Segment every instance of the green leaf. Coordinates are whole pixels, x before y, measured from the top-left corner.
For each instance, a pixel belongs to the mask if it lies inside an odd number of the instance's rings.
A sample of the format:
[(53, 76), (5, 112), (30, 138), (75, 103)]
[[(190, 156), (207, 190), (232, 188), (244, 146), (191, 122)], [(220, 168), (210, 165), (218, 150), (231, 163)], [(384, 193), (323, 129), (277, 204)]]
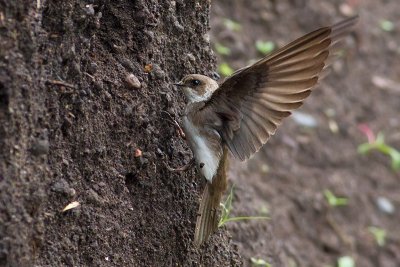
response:
[(269, 204), (265, 204), (261, 206), (260, 210), (260, 214), (263, 215), (268, 215), (270, 213), (270, 209), (268, 205)]
[(384, 246), (386, 242), (386, 238), (387, 234), (386, 230), (382, 229), (383, 228), (373, 227), (368, 227), (369, 232), (374, 235), (375, 240), (380, 247)]
[(359, 154), (364, 155), (368, 153), (368, 152), (374, 148), (374, 145), (373, 145), (369, 143), (363, 143), (358, 146), (357, 151)]
[(265, 41), (257, 41), (256, 44), (256, 49), (261, 53), (265, 55), (270, 53), (271, 52), (275, 49), (275, 44), (273, 42), (269, 41), (263, 42)]
[(223, 55), (230, 55), (231, 53), (231, 52), (230, 48), (227, 47), (219, 43), (216, 43), (215, 46), (215, 48), (218, 54)]
[(375, 143), (380, 144), (385, 144), (385, 138), (383, 133), (382, 132), (378, 132), (375, 142)]
[(223, 62), (225, 63), (221, 63), (218, 68), (219, 73), (226, 77), (231, 75), (234, 71), (229, 65), (230, 64)]
[(371, 150), (376, 150), (382, 153), (383, 154), (390, 156), (391, 160), (391, 166), (394, 171), (399, 171), (400, 169), (400, 152), (394, 148), (386, 144), (385, 142), (383, 133), (379, 132), (375, 141), (371, 143), (364, 143), (359, 145), (357, 149), (358, 153), (361, 154), (365, 154), (369, 152)]
[(222, 226), (228, 222), (239, 221), (248, 220), (252, 220), (269, 219), (269, 217), (263, 216), (248, 216), (230, 217), (230, 214), (233, 207), (232, 206), (233, 197), (234, 191), (234, 186), (232, 186), (230, 192), (227, 197), (225, 201), (226, 202), (220, 203), (221, 209), (222, 207), (221, 217), (218, 224), (218, 228)]
[(346, 198), (337, 197), (329, 190), (324, 190), (324, 194), (327, 201), (330, 206), (335, 206), (333, 207), (340, 206), (344, 206), (348, 204), (348, 199)]
[(233, 31), (241, 31), (242, 27), (239, 23), (234, 21), (230, 19), (224, 19), (223, 22), (226, 28)]
[(392, 147), (389, 151), (389, 154), (391, 158), (392, 162), (391, 161), (391, 166), (393, 170), (398, 171), (400, 170), (400, 152), (393, 148)]
[(382, 20), (380, 23), (380, 25), (381, 29), (387, 32), (389, 32), (393, 31), (395, 27), (393, 23), (394, 22), (392, 22), (388, 20)]
[(273, 266), (267, 262), (266, 261), (262, 259), (258, 259), (251, 257), (251, 261), (254, 267), (255, 266), (271, 267)]
[(269, 217), (265, 216), (242, 216), (238, 217), (233, 217), (227, 218), (227, 219), (223, 221), (223, 225), (224, 224), (228, 222), (236, 221), (251, 220), (262, 220), (269, 219)]
[(355, 267), (355, 262), (353, 258), (349, 256), (343, 256), (338, 259), (338, 267)]

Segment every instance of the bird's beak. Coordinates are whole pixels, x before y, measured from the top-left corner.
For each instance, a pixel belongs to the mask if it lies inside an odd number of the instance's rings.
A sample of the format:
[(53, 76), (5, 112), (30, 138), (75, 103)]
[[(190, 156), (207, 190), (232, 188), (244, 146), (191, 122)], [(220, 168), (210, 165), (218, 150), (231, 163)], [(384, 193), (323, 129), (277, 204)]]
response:
[(183, 84), (182, 81), (177, 82), (179, 83), (175, 83), (173, 84), (179, 87), (184, 85)]

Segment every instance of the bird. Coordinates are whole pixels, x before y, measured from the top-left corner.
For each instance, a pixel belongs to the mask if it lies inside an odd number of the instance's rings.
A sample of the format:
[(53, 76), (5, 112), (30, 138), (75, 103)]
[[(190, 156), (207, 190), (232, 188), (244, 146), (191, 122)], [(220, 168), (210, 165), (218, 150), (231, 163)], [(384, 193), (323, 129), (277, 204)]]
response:
[(331, 26), (320, 28), (299, 38), (285, 46), (271, 53), (253, 64), (237, 70), (220, 84), (211, 78), (200, 74), (190, 74), (185, 76), (176, 84), (183, 92), (187, 102), (182, 118), (182, 126), (184, 135), (194, 157), (186, 167), (178, 168), (185, 171), (191, 166), (195, 166), (202, 177), (206, 178), (206, 185), (202, 195), (196, 222), (194, 244), (198, 247), (205, 242), (218, 227), (220, 202), (227, 185), (227, 177), (226, 172), (229, 151), (237, 159), (241, 161), (247, 160), (259, 150), (275, 132), (284, 119), (290, 115), (292, 111), (300, 107), (324, 74), (340, 48), (339, 41), (349, 34), (352, 28), (356, 23), (359, 17), (352, 17)]

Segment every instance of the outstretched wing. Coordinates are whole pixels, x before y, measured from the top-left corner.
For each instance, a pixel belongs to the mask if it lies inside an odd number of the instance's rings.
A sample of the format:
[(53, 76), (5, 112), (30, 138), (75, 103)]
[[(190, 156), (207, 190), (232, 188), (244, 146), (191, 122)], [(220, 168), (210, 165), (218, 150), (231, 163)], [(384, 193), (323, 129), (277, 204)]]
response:
[(309, 96), (313, 87), (329, 63), (334, 53), (337, 41), (347, 34), (358, 18), (354, 17), (329, 27), (321, 28), (300, 38), (260, 60), (254, 64), (237, 71), (222, 84), (205, 104), (204, 109), (213, 109), (222, 120), (222, 125), (218, 126), (217, 130), (234, 156), (241, 160), (247, 159), (253, 154), (260, 149), (275, 132), (282, 119), (290, 115), (291, 111), (301, 106), (305, 98)]

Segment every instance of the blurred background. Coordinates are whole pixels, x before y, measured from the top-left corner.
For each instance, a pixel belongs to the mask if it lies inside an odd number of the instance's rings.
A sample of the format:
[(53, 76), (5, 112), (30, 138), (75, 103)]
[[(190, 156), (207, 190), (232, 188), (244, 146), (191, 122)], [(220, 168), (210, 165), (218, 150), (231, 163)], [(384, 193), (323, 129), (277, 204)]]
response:
[(353, 33), (346, 40), (346, 50), (333, 65), (331, 73), (320, 84), (307, 100), (302, 108), (285, 121), (274, 136), (253, 159), (243, 164), (232, 161), (229, 174), (230, 185), (234, 185), (232, 216), (269, 216), (270, 220), (255, 220), (235, 222), (226, 224), (238, 246), (247, 266), (330, 266), (349, 267), (353, 266), (372, 267), (380, 266), (389, 267), (400, 266), (400, 95), (400, 6), (398, 1), (348, 0), (344, 1), (294, 0), (269, 1), (265, 0), (220, 0), (212, 2), (211, 29), (211, 41), (218, 60), (218, 73), (223, 77), (299, 37), (322, 26), (327, 26), (359, 13), (360, 19)]

